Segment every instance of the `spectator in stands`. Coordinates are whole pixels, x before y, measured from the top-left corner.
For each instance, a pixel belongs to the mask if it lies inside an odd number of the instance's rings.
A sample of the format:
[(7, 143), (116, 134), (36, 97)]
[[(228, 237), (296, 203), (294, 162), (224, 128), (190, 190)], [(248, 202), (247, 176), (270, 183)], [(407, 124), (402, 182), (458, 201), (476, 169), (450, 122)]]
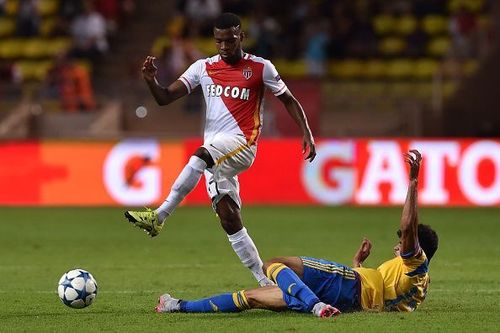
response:
[(348, 54), (347, 46), (350, 39), (352, 38), (353, 32), (354, 21), (349, 14), (346, 5), (341, 2), (333, 3), (330, 10), (331, 16), (331, 26), (329, 50), (329, 54), (331, 58), (340, 59), (345, 58)]
[[(179, 77), (186, 69), (189, 65), (204, 56), (195, 46), (189, 34), (190, 32), (185, 23), (175, 25), (170, 27), (170, 45), (164, 49), (162, 54), (158, 60), (158, 77), (162, 82), (172, 81)], [(186, 113), (197, 113), (202, 109), (201, 100), (201, 91), (197, 90), (187, 96), (186, 96), (183, 108)]]
[(6, 0), (0, 0), (0, 17), (5, 15), (6, 11), (5, 8), (6, 4)]
[(97, 61), (100, 57), (108, 51), (108, 45), (106, 25), (105, 19), (95, 9), (92, 1), (88, 0), (84, 2), (84, 9), (83, 13), (77, 16), (72, 23), (71, 28), (71, 34), (73, 38), (73, 48), (71, 54), (76, 57), (81, 58), (87, 58), (93, 62)]
[(185, 4), (185, 13), (191, 24), (194, 25), (194, 29), (199, 33), (203, 35), (211, 35), (212, 33), (213, 20), (221, 13), (221, 6), (219, 0), (187, 0)]
[(16, 65), (9, 61), (0, 58), (0, 82), (16, 83), (14, 84), (16, 84), (21, 82), (22, 78), (21, 79), (21, 74), (19, 70)]
[(71, 26), (71, 24), (76, 17), (83, 12), (83, 0), (60, 0), (58, 10), (58, 14), (56, 18), (56, 24), (54, 28), (51, 33), (52, 36), (67, 36)]
[(87, 70), (65, 54), (60, 54), (56, 60), (53, 67), (49, 71), (47, 75), (47, 83), (49, 91), (49, 95), (54, 96), (60, 99), (62, 107), (65, 111), (73, 112), (79, 111), (90, 111), (95, 109), (96, 105), (90, 77)]
[(116, 30), (118, 26), (118, 22), (120, 17), (120, 5), (118, 0), (96, 0), (95, 5), (96, 10), (104, 17), (106, 21), (106, 25), (108, 34), (113, 34)]
[(315, 77), (324, 77), (327, 72), (327, 55), (328, 57), (327, 49), (329, 38), (328, 32), (329, 28), (328, 21), (325, 20), (321, 21), (312, 21), (306, 30), (309, 30), (307, 34), (306, 41), (305, 58), (307, 65), (308, 74)]
[(37, 0), (20, 0), (19, 5), (16, 21), (16, 35), (23, 37), (31, 37), (39, 35), (40, 21), (40, 16), (38, 10), (38, 4)]
[(59, 9), (59, 16), (60, 16), (69, 21), (72, 21), (77, 16), (81, 13), (83, 12), (83, 0), (60, 0)]
[(174, 26), (171, 26), (169, 30), (170, 43), (163, 51), (158, 60), (159, 70), (158, 76), (161, 82), (162, 80), (169, 81), (174, 80), (182, 74), (190, 64), (199, 59), (203, 56), (194, 44), (192, 39), (189, 35), (190, 32), (185, 23), (182, 23)]
[(125, 21), (126, 20), (130, 17), (132, 16), (136, 9), (136, 7), (135, 0), (121, 0), (120, 3), (120, 18), (121, 22)]
[(251, 51), (251, 53), (258, 55), (264, 58), (270, 58), (276, 55), (274, 51), (275, 46), (278, 42), (279, 38), (278, 37), (281, 31), (281, 27), (275, 18), (266, 14), (261, 8), (251, 18), (249, 26), (249, 37), (255, 39), (255, 44)]
[(450, 18), (450, 26), (449, 28), (453, 44), (453, 49), (455, 56), (462, 58), (471, 57), (477, 55), (477, 16), (464, 6), (461, 6)]

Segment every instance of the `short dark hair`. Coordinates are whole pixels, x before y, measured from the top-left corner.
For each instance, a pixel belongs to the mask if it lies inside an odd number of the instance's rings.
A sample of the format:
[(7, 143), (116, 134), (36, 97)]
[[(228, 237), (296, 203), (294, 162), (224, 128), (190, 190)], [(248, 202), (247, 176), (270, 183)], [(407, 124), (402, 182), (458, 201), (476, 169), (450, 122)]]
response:
[(217, 17), (214, 23), (214, 28), (221, 29), (226, 29), (234, 27), (241, 27), (241, 22), (240, 18), (236, 15), (232, 13), (226, 12), (227, 13), (223, 13)]
[[(418, 238), (419, 244), (425, 253), (428, 260), (432, 258), (438, 247), (438, 237), (436, 232), (428, 225), (422, 224), (418, 224)], [(397, 233), (398, 237), (401, 238), (402, 234), (401, 230), (398, 230)]]
[(438, 247), (438, 237), (436, 232), (428, 225), (422, 224), (418, 224), (418, 238), (420, 246), (425, 253), (428, 260), (430, 261), (436, 251)]

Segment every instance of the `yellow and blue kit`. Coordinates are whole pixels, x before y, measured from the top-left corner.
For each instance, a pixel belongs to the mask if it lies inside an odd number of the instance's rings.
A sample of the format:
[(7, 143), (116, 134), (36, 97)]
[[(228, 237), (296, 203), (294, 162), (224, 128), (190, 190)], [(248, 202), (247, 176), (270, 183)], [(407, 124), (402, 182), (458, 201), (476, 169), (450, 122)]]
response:
[(429, 282), (428, 267), (429, 263), (423, 250), (419, 247), (417, 250), (403, 254), (391, 260), (385, 262), (377, 268), (382, 276), (384, 283), (384, 309), (387, 311), (401, 311), (405, 312), (414, 311), (418, 305), (422, 303), (426, 295)]
[(360, 280), (361, 288), (360, 301), (362, 309), (366, 311), (382, 311), (384, 303), (384, 293), (383, 295), (384, 288), (382, 275), (380, 273), (377, 269), (360, 267), (352, 269), (357, 272)]
[(418, 305), (422, 303), (425, 298), (429, 281), (428, 268), (428, 260), (423, 250), (419, 247), (417, 250), (406, 253), (385, 262), (376, 269), (364, 268), (355, 268), (354, 270), (360, 275), (362, 288), (361, 299), (361, 304), (364, 310), (371, 310), (398, 311), (407, 312), (414, 311)]
[(321, 301), (331, 305), (343, 312), (354, 311), (360, 309), (359, 296), (360, 287), (359, 280), (356, 273), (349, 267), (327, 260), (308, 257), (300, 257), (303, 263), (303, 276), (300, 280), (297, 275), (289, 268), (282, 264), (277, 263), (271, 265), (268, 269), (268, 276), (283, 290), (283, 298), (289, 309), (302, 312), (310, 312), (315, 303)]
[[(275, 263), (270, 265), (267, 270), (268, 277), (274, 280), (283, 293), (283, 298), (289, 309), (302, 312), (310, 312), (315, 304), (321, 301), (337, 308), (343, 312), (363, 310), (386, 311), (413, 311), (425, 298), (429, 281), (428, 270), (428, 260), (423, 250), (419, 248), (417, 250), (407, 253), (385, 262), (376, 269), (358, 267), (354, 269), (332, 261), (307, 257), (300, 257), (303, 263), (303, 277), (299, 278), (293, 270), (281, 263)], [(203, 299), (191, 301), (180, 301), (180, 312), (237, 312), (251, 308), (244, 291), (222, 294)]]
[[(316, 303), (321, 301), (337, 308), (343, 312), (361, 310), (359, 298), (360, 287), (359, 276), (349, 267), (327, 260), (305, 257), (301, 257), (303, 264), (303, 278), (299, 278), (293, 270), (281, 263), (273, 263), (267, 269), (267, 274), (283, 292), (283, 299), (289, 309), (301, 312), (310, 312)], [(181, 300), (179, 304), (181, 312), (237, 312), (247, 310), (251, 307), (244, 290), (239, 292), (222, 294), (198, 300), (188, 301)]]

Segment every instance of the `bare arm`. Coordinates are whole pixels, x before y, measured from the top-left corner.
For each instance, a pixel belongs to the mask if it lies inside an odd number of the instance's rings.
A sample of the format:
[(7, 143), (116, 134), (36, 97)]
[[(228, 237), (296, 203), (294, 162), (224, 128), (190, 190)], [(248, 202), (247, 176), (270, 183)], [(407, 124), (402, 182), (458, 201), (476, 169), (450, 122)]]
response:
[(410, 165), (410, 177), (408, 189), (400, 223), (401, 237), (401, 247), (400, 251), (401, 255), (414, 252), (418, 247), (418, 226), (417, 197), (418, 178), (420, 165), (422, 158), (420, 153), (416, 150), (411, 150), (415, 157), (410, 154), (405, 154), (405, 161)]
[(370, 254), (371, 249), (372, 245), (369, 239), (365, 238), (364, 237), (360, 246), (353, 259), (353, 267), (361, 267), (363, 262), (367, 259)]
[(306, 153), (308, 150), (308, 154), (305, 159), (311, 162), (315, 159), (316, 153), (314, 139), (308, 124), (307, 118), (301, 105), (287, 88), (286, 92), (278, 96), (284, 105), (287, 111), (293, 119), (301, 129), (303, 134), (303, 153)]
[(159, 105), (167, 105), (183, 96), (184, 96), (188, 93), (188, 89), (181, 81), (177, 80), (170, 85), (166, 88), (160, 85), (157, 80), (155, 76), (157, 71), (157, 68), (154, 63), (155, 57), (153, 56), (148, 56), (143, 64), (142, 70), (142, 74), (145, 81), (146, 82), (151, 93)]

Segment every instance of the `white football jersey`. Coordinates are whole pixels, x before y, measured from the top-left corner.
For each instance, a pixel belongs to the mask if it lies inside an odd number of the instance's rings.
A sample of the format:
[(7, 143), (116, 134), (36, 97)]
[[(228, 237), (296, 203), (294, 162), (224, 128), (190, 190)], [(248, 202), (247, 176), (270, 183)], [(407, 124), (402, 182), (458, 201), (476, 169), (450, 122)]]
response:
[(223, 61), (219, 55), (196, 61), (180, 76), (179, 80), (183, 82), (190, 93), (196, 86), (201, 85), (206, 103), (206, 120), (204, 132), (204, 142), (211, 140), (216, 133), (240, 134), (245, 136), (248, 145), (255, 145), (261, 132), (262, 122), (262, 104), (265, 88), (270, 89), (276, 97), (283, 94), (287, 88), (271, 61), (245, 53), (243, 57), (237, 64), (231, 65)]

